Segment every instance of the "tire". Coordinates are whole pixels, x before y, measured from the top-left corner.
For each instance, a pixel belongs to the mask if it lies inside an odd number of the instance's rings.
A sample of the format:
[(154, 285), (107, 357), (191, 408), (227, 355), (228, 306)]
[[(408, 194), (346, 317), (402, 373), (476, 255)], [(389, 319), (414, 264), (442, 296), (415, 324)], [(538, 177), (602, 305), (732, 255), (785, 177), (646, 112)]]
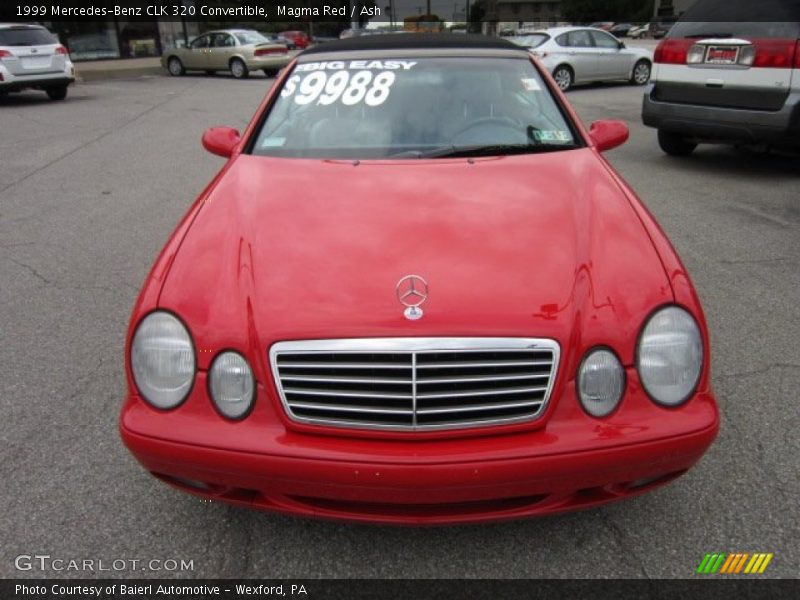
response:
[(263, 72), (266, 77), (271, 78), (275, 78), (279, 71), (279, 69), (263, 69)]
[(660, 148), (667, 154), (671, 156), (689, 156), (696, 148), (697, 144), (689, 141), (684, 137), (676, 133), (658, 129), (658, 140)]
[(647, 60), (639, 60), (633, 67), (630, 83), (634, 85), (638, 85), (640, 86), (645, 85), (649, 82), (651, 75), (651, 63)]
[(56, 101), (64, 100), (67, 95), (67, 85), (60, 86), (50, 87), (45, 90), (48, 96), (51, 100)]
[(559, 65), (553, 72), (553, 77), (561, 91), (564, 92), (568, 91), (572, 87), (574, 80), (574, 74), (571, 68), (567, 65)]
[(186, 72), (181, 60), (177, 57), (173, 56), (168, 59), (167, 64), (167, 69), (171, 76), (182, 76)]
[(231, 72), (234, 78), (239, 79), (243, 79), (248, 77), (249, 73), (248, 69), (246, 65), (240, 58), (235, 58), (230, 61), (229, 65)]

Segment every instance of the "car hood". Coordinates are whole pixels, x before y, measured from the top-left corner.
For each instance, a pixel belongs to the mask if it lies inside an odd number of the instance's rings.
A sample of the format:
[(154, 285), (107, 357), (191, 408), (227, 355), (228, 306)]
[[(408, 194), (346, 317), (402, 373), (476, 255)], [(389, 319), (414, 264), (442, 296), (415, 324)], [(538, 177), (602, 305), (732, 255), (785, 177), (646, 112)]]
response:
[[(601, 158), (589, 148), (555, 153), (494, 158), (377, 162), (282, 159), (242, 155), (235, 158), (205, 201), (174, 257), (158, 303), (181, 316), (193, 332), (202, 369), (221, 347), (248, 349), (262, 357), (274, 341), (325, 338), (409, 336), (495, 336), (556, 338), (563, 350), (597, 344), (612, 345), (630, 365), (637, 331), (653, 308), (673, 298), (658, 255), (630, 203)], [(406, 319), (395, 292), (398, 281), (409, 273), (419, 275), (429, 283), (429, 297), (423, 305), (424, 315), (418, 322)]]

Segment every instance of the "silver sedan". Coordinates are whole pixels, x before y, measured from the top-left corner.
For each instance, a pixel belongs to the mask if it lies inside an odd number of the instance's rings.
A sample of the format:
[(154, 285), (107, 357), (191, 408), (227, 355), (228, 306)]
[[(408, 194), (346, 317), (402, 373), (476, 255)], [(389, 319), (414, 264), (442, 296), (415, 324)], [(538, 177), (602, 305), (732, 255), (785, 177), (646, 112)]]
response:
[(240, 30), (232, 29), (207, 32), (193, 40), (188, 47), (168, 49), (161, 57), (162, 66), (173, 76), (183, 75), (187, 70), (200, 70), (210, 74), (218, 71), (229, 70), (235, 78), (245, 78), (251, 71), (262, 70), (270, 78), (290, 62), (291, 57), (286, 46), (273, 42), (255, 30)]
[(551, 73), (559, 87), (565, 92), (575, 84), (603, 81), (626, 80), (636, 85), (645, 85), (649, 80), (653, 61), (652, 54), (649, 50), (638, 48), (627, 48), (626, 44), (604, 30), (586, 27), (562, 27), (537, 31), (511, 38), (511, 41), (528, 48)]

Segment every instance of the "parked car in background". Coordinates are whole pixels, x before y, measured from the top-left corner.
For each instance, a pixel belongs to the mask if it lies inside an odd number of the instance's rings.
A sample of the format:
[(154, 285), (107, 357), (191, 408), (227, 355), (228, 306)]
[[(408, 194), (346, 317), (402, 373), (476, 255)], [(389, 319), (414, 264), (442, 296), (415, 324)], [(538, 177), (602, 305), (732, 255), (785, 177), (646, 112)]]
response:
[(339, 39), (346, 39), (363, 35), (366, 29), (360, 28), (349, 28), (342, 30), (339, 36)]
[(277, 34), (273, 34), (269, 36), (269, 40), (277, 44), (282, 44), (286, 46), (290, 50), (295, 50), (296, 46), (293, 40)]
[(533, 48), (532, 52), (552, 74), (558, 85), (563, 91), (567, 91), (575, 84), (603, 81), (627, 80), (636, 85), (644, 85), (649, 81), (652, 62), (652, 53), (645, 49), (627, 48), (625, 44), (607, 32), (595, 28), (577, 27), (561, 27), (544, 30), (534, 34), (537, 41), (546, 36), (546, 39)]
[(666, 36), (677, 21), (677, 17), (663, 17), (650, 23), (650, 33), (654, 39), (661, 39)]
[(161, 56), (161, 64), (173, 76), (183, 75), (187, 70), (203, 71), (210, 74), (220, 71), (230, 71), (235, 78), (246, 78), (251, 71), (260, 70), (269, 77), (275, 76), (279, 70), (288, 64), (291, 58), (286, 45), (275, 43), (257, 31), (251, 30), (232, 29), (206, 32), (193, 40), (186, 48), (170, 48)]
[[(279, 85), (273, 86), (243, 135), (231, 127), (213, 127), (202, 136), (205, 149), (227, 159), (218, 175), (189, 208), (147, 278), (133, 310), (124, 353), (127, 388), (118, 428), (124, 443), (148, 473), (176, 488), (211, 501), (311, 517), (413, 525), (516, 519), (584, 509), (643, 494), (680, 477), (696, 464), (716, 437), (720, 418), (711, 385), (709, 335), (698, 296), (671, 244), (638, 197), (602, 154), (628, 140), (624, 121), (599, 120), (586, 129), (543, 69), (524, 49), (494, 37), (414, 33), (338, 40), (301, 53)], [(651, 506), (663, 520), (686, 508), (686, 492)]]
[(646, 24), (635, 26), (631, 28), (628, 32), (628, 36), (634, 39), (641, 39), (646, 37), (651, 34), (651, 23), (646, 23)]
[[(643, 124), (657, 129), (660, 147), (666, 154), (681, 156), (691, 154), (699, 143), (763, 144), (779, 147), (800, 148), (800, 5), (794, 0), (773, 4), (785, 4), (788, 16), (793, 8), (795, 21), (763, 22), (763, 3), (700, 0), (682, 16), (656, 50), (652, 84), (645, 91), (642, 112)], [(730, 22), (719, 22), (711, 19), (722, 8)]]
[(277, 34), (293, 41), (296, 48), (301, 49), (301, 50), (307, 48), (313, 42), (306, 32), (295, 30), (288, 31), (282, 31)]
[(616, 23), (609, 21), (604, 22), (596, 22), (589, 25), (590, 28), (600, 29), (605, 31), (609, 31)]
[(67, 95), (68, 86), (74, 82), (75, 78), (74, 66), (70, 59), (67, 48), (58, 42), (57, 37), (42, 26), (22, 24), (0, 24), (0, 95), (27, 89), (43, 90), (51, 100), (63, 100)]
[[(401, 30), (397, 30), (391, 31), (387, 29), (352, 28), (354, 29), (346, 29), (341, 32), (338, 39), (346, 39), (355, 37), (375, 35), (382, 35), (400, 33), (405, 33)], [(321, 39), (316, 37), (314, 39), (315, 43)], [(328, 39), (328, 41), (332, 41), (332, 39)]]
[(613, 26), (607, 31), (617, 37), (627, 37), (630, 31), (634, 26), (633, 24), (629, 23), (620, 23)]

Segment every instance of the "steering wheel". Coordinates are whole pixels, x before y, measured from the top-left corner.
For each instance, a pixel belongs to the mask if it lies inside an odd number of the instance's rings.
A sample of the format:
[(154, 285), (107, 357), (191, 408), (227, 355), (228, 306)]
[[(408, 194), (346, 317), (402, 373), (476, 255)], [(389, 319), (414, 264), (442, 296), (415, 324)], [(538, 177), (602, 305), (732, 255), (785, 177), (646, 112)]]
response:
[[(452, 138), (454, 144), (458, 144), (458, 138), (473, 130), (483, 127), (492, 126), (505, 129), (512, 130), (516, 137), (526, 138), (526, 133), (520, 130), (521, 125), (516, 121), (509, 117), (482, 117), (473, 121), (454, 134)], [(523, 138), (523, 143), (525, 143)]]

